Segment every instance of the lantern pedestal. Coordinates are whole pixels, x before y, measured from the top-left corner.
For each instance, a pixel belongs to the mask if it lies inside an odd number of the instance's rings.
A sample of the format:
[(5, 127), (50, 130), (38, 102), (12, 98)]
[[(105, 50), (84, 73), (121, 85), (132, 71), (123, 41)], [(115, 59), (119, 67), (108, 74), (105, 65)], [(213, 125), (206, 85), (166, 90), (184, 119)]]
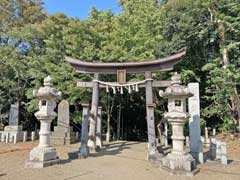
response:
[(30, 153), (29, 158), (26, 163), (25, 166), (27, 168), (41, 168), (56, 164), (58, 164), (60, 160), (58, 159), (56, 149), (50, 145), (50, 127), (52, 119), (55, 117), (55, 114), (51, 115), (53, 116), (44, 117), (46, 118), (41, 117), (40, 111), (34, 114), (40, 120), (41, 124), (39, 135), (39, 145), (33, 149)]
[(192, 176), (197, 173), (200, 169), (196, 169), (196, 164), (195, 160), (192, 156), (192, 155), (184, 151), (184, 142), (185, 138), (183, 133), (184, 127), (185, 122), (187, 121), (190, 115), (188, 113), (182, 112), (173, 111), (171, 112), (165, 113), (163, 117), (168, 118), (169, 123), (172, 125), (172, 141), (173, 147), (171, 153), (169, 153), (166, 157), (162, 159), (162, 168), (169, 171), (172, 174)]
[(57, 164), (59, 164), (60, 160), (59, 158), (58, 160), (56, 149), (52, 147), (36, 147), (30, 152), (30, 156), (25, 165), (26, 168), (41, 168)]
[(181, 175), (192, 176), (199, 172), (199, 169), (196, 169), (195, 161), (191, 155), (187, 153), (183, 155), (179, 155), (171, 153), (166, 156), (166, 157), (162, 159), (162, 169), (167, 171), (171, 173), (169, 174), (176, 175)]

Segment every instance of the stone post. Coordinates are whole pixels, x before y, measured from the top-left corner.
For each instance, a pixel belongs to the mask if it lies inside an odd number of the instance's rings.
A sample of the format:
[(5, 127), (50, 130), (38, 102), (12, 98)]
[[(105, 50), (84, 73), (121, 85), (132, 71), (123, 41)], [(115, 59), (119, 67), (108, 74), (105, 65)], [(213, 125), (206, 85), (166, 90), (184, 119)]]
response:
[(40, 168), (52, 165), (58, 163), (59, 163), (59, 158), (58, 160), (56, 149), (51, 146), (50, 141), (50, 128), (52, 120), (58, 115), (54, 112), (54, 110), (56, 106), (56, 99), (62, 94), (53, 88), (52, 80), (53, 79), (49, 76), (44, 79), (44, 87), (40, 87), (38, 91), (36, 93), (34, 90), (34, 94), (39, 100), (39, 111), (35, 113), (36, 118), (40, 121), (39, 143), (37, 147), (33, 148), (33, 149), (30, 153), (29, 159), (26, 163), (25, 167), (32, 168)]
[(167, 121), (168, 120), (164, 121), (164, 144), (167, 148), (168, 144), (168, 125)]
[(190, 115), (186, 111), (186, 99), (192, 96), (188, 88), (181, 85), (181, 75), (176, 74), (170, 79), (172, 80), (171, 85), (167, 88), (165, 92), (161, 91), (158, 93), (163, 97), (168, 98), (168, 111), (164, 115), (168, 120), (172, 126), (172, 151), (167, 156), (162, 159), (162, 168), (166, 170), (170, 171), (171, 174), (176, 174), (187, 175), (191, 176), (197, 172), (195, 161), (192, 156), (192, 155), (184, 151), (184, 139), (185, 141), (184, 132), (184, 126), (185, 122), (189, 119)]
[(200, 119), (200, 106), (199, 87), (199, 83), (189, 83), (188, 85), (189, 91), (194, 95), (191, 97), (189, 97), (188, 104), (188, 108), (190, 116), (189, 125), (190, 152), (195, 159), (197, 161), (203, 163), (203, 156), (201, 138)]
[(89, 151), (91, 152), (95, 152), (99, 150), (99, 148), (96, 144), (96, 131), (97, 115), (99, 99), (99, 83), (97, 81), (99, 78), (99, 74), (95, 73), (94, 75), (93, 86), (92, 98), (91, 109), (89, 118), (90, 122), (89, 135), (88, 143)]
[(189, 136), (186, 136), (186, 143), (185, 143), (187, 148), (188, 146), (189, 148), (189, 143), (190, 145), (189, 140)]
[(100, 147), (101, 149), (103, 144), (102, 143), (102, 107), (100, 107), (102, 106), (98, 107), (98, 111), (97, 122), (96, 137), (96, 145)]
[(23, 142), (26, 142), (27, 140), (27, 131), (24, 131), (23, 134)]
[(79, 141), (79, 132), (75, 132), (75, 136), (77, 137), (75, 137), (77, 142)]
[(156, 145), (156, 138), (155, 129), (154, 110), (153, 98), (152, 89), (152, 76), (151, 72), (145, 72), (146, 88), (146, 113), (147, 117), (148, 135), (148, 155), (147, 159), (152, 162), (159, 162), (161, 157), (161, 156), (158, 151)]
[(213, 128), (212, 135), (214, 138), (216, 135), (216, 128)]
[(9, 138), (10, 134), (8, 133), (6, 133), (6, 137), (5, 142), (8, 143), (9, 143)]
[(88, 140), (88, 128), (89, 112), (89, 104), (82, 104), (83, 109), (82, 116), (82, 121), (81, 138), (81, 143), (80, 152), (78, 156), (81, 159), (86, 158), (88, 157), (89, 151), (87, 144)]
[(222, 142), (220, 146), (221, 154), (221, 162), (223, 165), (227, 165), (228, 164), (227, 153), (226, 143), (224, 142)]
[(205, 127), (205, 141), (206, 147), (209, 147), (210, 145), (210, 140), (208, 134), (208, 129), (209, 128)]
[(35, 131), (32, 131), (31, 134), (31, 141), (35, 141), (35, 139), (36, 135), (34, 134), (36, 134)]

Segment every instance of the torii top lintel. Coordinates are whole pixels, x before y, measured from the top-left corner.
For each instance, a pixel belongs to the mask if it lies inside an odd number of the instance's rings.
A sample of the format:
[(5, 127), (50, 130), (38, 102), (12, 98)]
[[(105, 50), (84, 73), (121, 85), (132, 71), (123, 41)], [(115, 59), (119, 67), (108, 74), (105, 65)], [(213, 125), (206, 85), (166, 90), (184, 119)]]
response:
[(75, 68), (77, 72), (84, 73), (92, 73), (111, 74), (116, 74), (118, 70), (126, 70), (126, 73), (143, 73), (148, 71), (152, 72), (157, 71), (168, 71), (172, 70), (174, 65), (179, 62), (180, 62), (182, 58), (186, 53), (186, 48), (180, 50), (175, 54), (167, 57), (149, 61), (135, 62), (114, 63), (107, 63), (89, 62), (77, 60), (69, 57), (65, 57), (65, 61), (69, 63)]

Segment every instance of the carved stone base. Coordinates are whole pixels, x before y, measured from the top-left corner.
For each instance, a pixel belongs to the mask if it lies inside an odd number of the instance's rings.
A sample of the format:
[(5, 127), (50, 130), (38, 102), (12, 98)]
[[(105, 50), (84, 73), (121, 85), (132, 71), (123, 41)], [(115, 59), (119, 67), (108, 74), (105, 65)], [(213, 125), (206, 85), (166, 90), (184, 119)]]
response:
[(29, 161), (28, 159), (25, 165), (26, 168), (41, 168), (52, 165), (57, 164), (60, 162), (60, 161), (57, 156), (57, 154), (55, 148), (51, 147), (36, 147), (30, 152)]
[(25, 164), (25, 168), (42, 168), (58, 164), (60, 163), (60, 159), (54, 159), (56, 160), (42, 161), (43, 162), (37, 161), (33, 161), (27, 160)]
[(199, 169), (196, 168), (196, 164), (194, 158), (189, 154), (180, 155), (171, 153), (162, 159), (162, 169), (169, 171), (172, 174), (181, 175), (192, 176), (198, 172), (199, 172)]
[(51, 138), (50, 136), (51, 142), (51, 144), (54, 145), (67, 145), (75, 143), (77, 141), (76, 139), (76, 135), (74, 131), (73, 133), (73, 128), (71, 127), (67, 128), (59, 126), (55, 126), (54, 128), (54, 132), (51, 133)]

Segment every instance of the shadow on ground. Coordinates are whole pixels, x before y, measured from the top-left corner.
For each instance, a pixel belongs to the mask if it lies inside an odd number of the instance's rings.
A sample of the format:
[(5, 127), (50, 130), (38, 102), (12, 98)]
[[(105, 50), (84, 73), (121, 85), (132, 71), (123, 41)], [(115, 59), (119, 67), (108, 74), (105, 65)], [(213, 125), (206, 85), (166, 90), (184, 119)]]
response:
[[(94, 153), (90, 153), (89, 156), (90, 157), (98, 157), (110, 155), (114, 155), (121, 154), (122, 151), (126, 149), (130, 149), (132, 145), (139, 144), (143, 142), (133, 142), (117, 141), (119, 142), (110, 143), (105, 145), (101, 148), (99, 152)], [(63, 160), (61, 160), (61, 164), (68, 163), (72, 161), (70, 160), (78, 159), (78, 155), (79, 151), (69, 152), (68, 155), (69, 159)]]

